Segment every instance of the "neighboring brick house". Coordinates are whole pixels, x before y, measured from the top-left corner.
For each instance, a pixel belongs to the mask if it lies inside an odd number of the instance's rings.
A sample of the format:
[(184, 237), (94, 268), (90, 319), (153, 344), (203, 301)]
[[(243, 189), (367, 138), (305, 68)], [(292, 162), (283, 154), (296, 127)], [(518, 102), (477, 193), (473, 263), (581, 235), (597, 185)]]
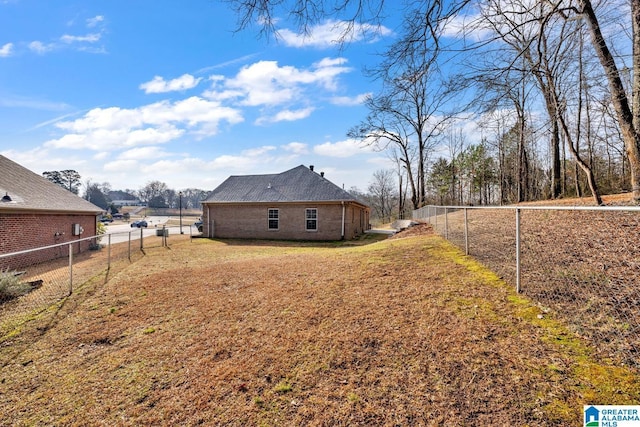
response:
[[(95, 236), (97, 231), (97, 217), (103, 213), (102, 209), (3, 156), (0, 154), (0, 254), (11, 253), (36, 248), (77, 241), (85, 237)], [(0, 260), (0, 268), (15, 268), (68, 255), (68, 249), (58, 247)], [(93, 242), (84, 241), (72, 246), (75, 253), (87, 250)]]
[(300, 166), (279, 174), (238, 176), (231, 176), (219, 186), (202, 202), (203, 210), (203, 236), (213, 238), (272, 239), (295, 240), (331, 240), (352, 239), (364, 233), (369, 227), (369, 207), (357, 200), (354, 196), (327, 180), (323, 173), (319, 174), (313, 171), (313, 166), (308, 167)]

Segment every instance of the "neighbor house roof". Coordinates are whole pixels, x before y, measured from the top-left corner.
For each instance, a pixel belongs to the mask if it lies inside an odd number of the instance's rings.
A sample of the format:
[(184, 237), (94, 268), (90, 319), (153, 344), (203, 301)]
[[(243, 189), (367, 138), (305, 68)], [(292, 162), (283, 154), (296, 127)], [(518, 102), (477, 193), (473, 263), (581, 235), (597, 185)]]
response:
[(100, 214), (104, 210), (67, 190), (5, 157), (0, 154), (0, 211), (47, 211)]
[(323, 176), (304, 166), (304, 164), (279, 174), (231, 176), (216, 188), (203, 203), (271, 202), (342, 201), (353, 201), (364, 205), (351, 194), (329, 181)]

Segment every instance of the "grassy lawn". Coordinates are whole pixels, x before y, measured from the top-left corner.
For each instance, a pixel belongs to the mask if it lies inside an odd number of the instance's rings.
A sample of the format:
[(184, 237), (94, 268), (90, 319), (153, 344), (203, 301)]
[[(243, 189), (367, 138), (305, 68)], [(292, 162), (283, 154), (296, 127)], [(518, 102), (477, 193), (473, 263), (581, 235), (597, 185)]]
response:
[(147, 256), (88, 293), (80, 291), (69, 299), (43, 334), (16, 353), (9, 340), (0, 345), (0, 356), (7, 361), (0, 369), (0, 424), (7, 425), (461, 425), (581, 425), (583, 404), (640, 404), (640, 388), (635, 371), (598, 364), (589, 350), (561, 324), (506, 286), (499, 278), (435, 235), (427, 234), (360, 244), (323, 244), (195, 240), (147, 251)]

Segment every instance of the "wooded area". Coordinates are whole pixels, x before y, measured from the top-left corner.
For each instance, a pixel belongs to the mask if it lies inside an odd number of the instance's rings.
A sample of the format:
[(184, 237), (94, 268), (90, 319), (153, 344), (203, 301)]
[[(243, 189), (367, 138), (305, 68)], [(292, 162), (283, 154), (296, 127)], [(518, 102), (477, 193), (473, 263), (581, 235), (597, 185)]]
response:
[[(381, 90), (366, 99), (369, 114), (347, 134), (387, 151), (397, 165), (394, 199), (399, 213), (431, 203), (450, 204), (506, 204), (524, 201), (590, 195), (601, 205), (601, 194), (631, 191), (636, 202), (640, 199), (640, 48), (640, 0), (591, 1), (587, 0), (426, 0), (404, 2), (405, 16), (397, 30), (397, 37), (376, 65), (367, 70), (372, 78), (381, 83)], [(238, 12), (240, 29), (258, 23), (264, 34), (277, 34), (278, 16), (285, 15), (295, 20), (304, 32), (313, 24), (329, 18), (352, 23), (343, 34), (345, 43), (356, 24), (385, 25), (385, 8), (399, 6), (382, 0), (360, 0), (257, 2), (229, 0)], [(468, 129), (471, 123), (480, 127), (471, 137)]]

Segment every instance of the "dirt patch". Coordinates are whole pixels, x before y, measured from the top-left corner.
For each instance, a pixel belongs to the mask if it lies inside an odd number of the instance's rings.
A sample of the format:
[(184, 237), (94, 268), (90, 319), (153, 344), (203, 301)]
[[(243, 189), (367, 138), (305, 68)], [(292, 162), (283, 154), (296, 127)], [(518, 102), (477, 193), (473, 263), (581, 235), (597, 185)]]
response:
[(390, 237), (392, 239), (396, 239), (410, 237), (421, 236), (425, 236), (434, 234), (433, 228), (430, 224), (426, 223), (419, 223), (406, 228)]
[(633, 370), (607, 368), (590, 361), (589, 352), (558, 321), (539, 317), (541, 310), (516, 294), (493, 274), (466, 257), (421, 224), (380, 242), (351, 247), (271, 242), (217, 242), (203, 239), (150, 251), (144, 259), (118, 274), (58, 320), (50, 329), (1, 368), (3, 422), (14, 425), (316, 425), (577, 425), (584, 403), (634, 404), (640, 401)]

